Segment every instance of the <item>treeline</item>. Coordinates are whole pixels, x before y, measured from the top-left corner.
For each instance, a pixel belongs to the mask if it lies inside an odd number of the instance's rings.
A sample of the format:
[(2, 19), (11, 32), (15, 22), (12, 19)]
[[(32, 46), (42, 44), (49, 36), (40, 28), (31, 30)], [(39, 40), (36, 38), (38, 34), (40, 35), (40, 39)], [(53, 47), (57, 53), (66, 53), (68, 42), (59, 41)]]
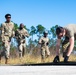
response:
[[(47, 29), (43, 25), (40, 24), (36, 26), (32, 26), (28, 29), (27, 26), (25, 25), (25, 28), (29, 32), (30, 35), (30, 37), (28, 38), (28, 42), (26, 46), (26, 53), (29, 53), (29, 54), (34, 54), (34, 55), (37, 55), (37, 54), (39, 55), (40, 54), (39, 52), (40, 52), (40, 46), (38, 45), (38, 41), (41, 36), (43, 36), (43, 33), (46, 30), (48, 31), (48, 36), (50, 40), (49, 47), (51, 52), (52, 51), (53, 52), (55, 50), (55, 44), (56, 44), (56, 33), (55, 33), (56, 28), (58, 27), (58, 25), (53, 26), (51, 28)], [(18, 24), (14, 23), (15, 26), (15, 31), (19, 26)], [(16, 46), (14, 48), (16, 48)], [(14, 49), (12, 49), (13, 51)], [(12, 45), (13, 46), (13, 44)], [(16, 39), (15, 39), (16, 40)], [(15, 42), (16, 42), (16, 41)], [(13, 47), (12, 48), (13, 48)], [(53, 50), (53, 51), (52, 50)]]
[[(35, 55), (39, 55), (40, 53), (40, 46), (38, 45), (38, 41), (41, 36), (42, 36), (44, 31), (47, 30), (48, 32), (48, 36), (50, 40), (49, 47), (50, 50), (52, 54), (55, 53), (56, 39), (56, 32), (55, 34), (56, 30), (56, 27), (57, 29), (58, 25), (52, 26), (51, 28), (47, 29), (42, 25), (41, 24), (37, 25), (36, 27), (34, 26), (32, 26), (28, 29), (25, 24), (25, 29), (29, 32), (30, 36), (28, 39), (28, 43), (26, 43), (26, 53), (32, 54)], [(14, 44), (16, 43), (17, 44), (16, 40), (17, 39), (13, 38), (14, 39), (14, 43), (12, 40), (11, 45), (11, 49), (13, 56), (15, 54), (16, 55), (18, 48), (17, 50), (17, 45)], [(14, 22), (15, 32), (16, 30), (17, 28), (18, 30), (19, 25), (15, 23)], [(2, 44), (0, 40), (0, 51), (2, 48)], [(75, 43), (75, 48), (76, 46), (76, 41)]]
[[(49, 30), (44, 27), (44, 26), (40, 24), (38, 25), (35, 27), (36, 26), (32, 26), (28, 29), (25, 24), (25, 29), (29, 32), (30, 36), (29, 38), (28, 45), (30, 45), (30, 43), (35, 45), (36, 46), (39, 39), (43, 34), (43, 33), (46, 29), (48, 32), (48, 36), (50, 40), (50, 42), (49, 46), (51, 46), (55, 45), (56, 35), (55, 31), (58, 26), (59, 25), (52, 26), (54, 27), (49, 28)], [(15, 30), (18, 29), (19, 25), (15, 23), (14, 22), (15, 28)]]

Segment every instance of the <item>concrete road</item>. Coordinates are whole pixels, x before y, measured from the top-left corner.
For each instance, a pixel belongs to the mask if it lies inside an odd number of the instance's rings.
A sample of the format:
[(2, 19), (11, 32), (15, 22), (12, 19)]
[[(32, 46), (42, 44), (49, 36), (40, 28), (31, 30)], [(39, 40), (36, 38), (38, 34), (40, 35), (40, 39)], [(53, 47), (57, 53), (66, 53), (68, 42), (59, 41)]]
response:
[(76, 75), (76, 66), (0, 66), (0, 75)]

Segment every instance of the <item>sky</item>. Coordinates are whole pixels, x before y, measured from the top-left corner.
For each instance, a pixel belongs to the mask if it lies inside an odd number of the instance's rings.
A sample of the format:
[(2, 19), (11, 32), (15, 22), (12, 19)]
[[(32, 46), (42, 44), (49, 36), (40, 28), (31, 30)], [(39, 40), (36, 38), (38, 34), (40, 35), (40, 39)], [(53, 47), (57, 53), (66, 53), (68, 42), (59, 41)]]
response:
[(11, 20), (16, 23), (18, 24), (23, 23), (25, 24), (27, 28), (30, 28), (32, 25), (37, 26), (39, 24), (43, 25), (46, 29), (51, 29), (49, 28), (55, 25), (65, 26), (65, 25), (73, 23), (75, 24), (76, 22), (76, 0), (0, 0), (0, 23), (3, 23), (5, 20), (5, 14), (10, 13), (12, 16)]

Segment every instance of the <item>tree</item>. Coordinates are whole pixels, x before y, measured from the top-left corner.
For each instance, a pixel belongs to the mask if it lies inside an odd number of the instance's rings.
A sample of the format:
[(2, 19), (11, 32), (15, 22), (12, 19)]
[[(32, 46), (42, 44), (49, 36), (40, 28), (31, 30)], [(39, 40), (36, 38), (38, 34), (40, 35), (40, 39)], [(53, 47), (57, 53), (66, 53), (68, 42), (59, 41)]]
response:
[(52, 36), (52, 38), (56, 38), (56, 28), (59, 26), (57, 25), (53, 26), (51, 29), (50, 27), (50, 32)]
[(16, 31), (18, 28), (18, 24), (14, 23), (14, 30)]
[(32, 37), (32, 42), (33, 40), (33, 35), (37, 34), (36, 33), (36, 29), (33, 25), (32, 27), (31, 25), (30, 34)]
[(26, 26), (25, 24), (24, 27), (28, 32), (30, 31)]
[(50, 29), (49, 34), (51, 34), (50, 45), (52, 47), (54, 47), (56, 44), (56, 28), (59, 26), (57, 25), (56, 25), (51, 28)]
[(31, 55), (34, 48), (36, 46), (34, 45), (33, 36), (34, 35), (36, 34), (36, 28), (33, 26), (31, 26), (30, 30), (30, 34), (32, 37), (32, 38), (29, 39), (29, 45), (30, 49), (30, 53)]
[(36, 35), (40, 38), (45, 29), (45, 27), (39, 24), (37, 27), (36, 25), (37, 31), (36, 33), (39, 35)]

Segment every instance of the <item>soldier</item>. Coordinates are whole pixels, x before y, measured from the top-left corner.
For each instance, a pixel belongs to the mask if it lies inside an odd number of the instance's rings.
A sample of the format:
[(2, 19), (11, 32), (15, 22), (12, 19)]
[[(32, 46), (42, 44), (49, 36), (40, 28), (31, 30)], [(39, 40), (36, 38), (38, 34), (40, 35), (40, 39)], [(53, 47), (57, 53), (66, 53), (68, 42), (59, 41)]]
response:
[(24, 28), (24, 24), (22, 23), (21, 23), (19, 28), (16, 30), (15, 35), (18, 43), (19, 55), (20, 58), (25, 55), (25, 50), (26, 44), (25, 37), (29, 37), (28, 31)]
[(49, 42), (49, 38), (47, 37), (48, 33), (47, 31), (44, 31), (43, 35), (44, 33), (44, 36), (40, 38), (39, 43), (41, 46), (41, 56), (43, 63), (45, 61), (45, 57), (48, 57), (50, 55), (49, 46), (48, 48)]
[(2, 22), (1, 29), (1, 36), (2, 40), (1, 38), (3, 45), (3, 50), (0, 54), (0, 60), (1, 62), (1, 57), (4, 56), (5, 56), (5, 64), (9, 63), (8, 62), (8, 59), (10, 55), (10, 45), (11, 39), (14, 35), (14, 24), (15, 23), (11, 22), (11, 14), (6, 14), (5, 17), (6, 20), (3, 24)]
[(59, 56), (59, 51), (61, 39), (63, 36), (65, 39), (62, 43), (62, 48), (64, 60), (64, 62), (68, 62), (69, 57), (72, 51), (73, 51), (74, 45), (74, 41), (76, 38), (76, 24), (70, 24), (65, 27), (58, 27), (56, 30), (57, 37), (58, 39), (57, 38), (56, 51), (56, 57), (54, 58), (54, 62), (56, 62), (56, 63), (60, 61)]

